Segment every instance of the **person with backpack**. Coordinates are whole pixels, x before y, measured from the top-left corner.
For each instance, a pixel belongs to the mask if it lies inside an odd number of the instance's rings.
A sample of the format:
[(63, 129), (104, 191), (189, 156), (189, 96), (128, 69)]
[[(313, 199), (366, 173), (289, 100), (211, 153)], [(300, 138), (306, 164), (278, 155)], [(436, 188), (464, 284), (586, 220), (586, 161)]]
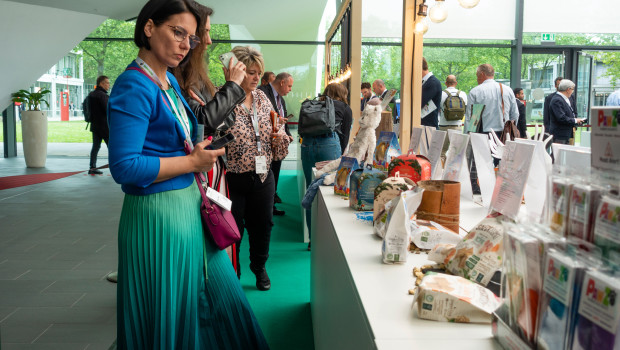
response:
[(83, 106), (85, 121), (90, 123), (90, 130), (93, 136), (93, 143), (90, 156), (90, 164), (88, 174), (93, 175), (99, 175), (103, 172), (96, 167), (98, 153), (100, 149), (102, 140), (108, 145), (109, 137), (109, 130), (107, 117), (108, 93), (110, 86), (110, 82), (108, 77), (102, 75), (97, 78), (95, 90), (89, 93), (84, 102)]
[[(439, 126), (439, 130), (446, 131), (450, 129), (460, 130), (465, 113), (467, 104), (467, 95), (465, 92), (461, 91), (456, 88), (457, 82), (456, 76), (452, 75), (448, 75), (445, 82), (446, 88), (442, 93), (440, 106)], [(441, 155), (442, 161), (445, 161), (446, 153), (449, 147), (449, 139), (446, 135)]]

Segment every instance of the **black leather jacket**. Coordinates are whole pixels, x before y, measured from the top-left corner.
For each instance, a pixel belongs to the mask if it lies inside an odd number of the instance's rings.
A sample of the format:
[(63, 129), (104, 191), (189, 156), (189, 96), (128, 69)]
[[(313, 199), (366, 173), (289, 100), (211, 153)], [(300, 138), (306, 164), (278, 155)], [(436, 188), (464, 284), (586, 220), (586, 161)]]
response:
[(219, 131), (224, 131), (231, 127), (235, 121), (235, 117), (233, 111), (236, 106), (244, 101), (246, 95), (244, 90), (237, 84), (231, 81), (227, 81), (212, 97), (204, 85), (199, 91), (193, 90), (197, 95), (203, 99), (205, 105), (201, 107), (200, 103), (191, 98), (187, 92), (183, 91), (184, 98), (187, 100), (191, 109), (196, 116), (199, 124), (204, 124), (204, 136), (213, 136)]

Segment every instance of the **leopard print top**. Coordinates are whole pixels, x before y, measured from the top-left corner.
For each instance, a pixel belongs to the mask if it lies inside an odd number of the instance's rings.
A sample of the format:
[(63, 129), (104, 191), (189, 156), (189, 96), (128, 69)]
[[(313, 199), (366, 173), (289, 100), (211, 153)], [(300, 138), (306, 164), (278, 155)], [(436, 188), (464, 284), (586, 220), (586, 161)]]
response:
[(261, 144), (261, 151), (259, 155), (252, 120), (253, 111), (248, 111), (242, 104), (236, 106), (234, 112), (236, 119), (234, 125), (227, 131), (235, 135), (235, 141), (229, 144), (226, 150), (228, 165), (227, 171), (234, 173), (255, 172), (255, 157), (261, 155), (266, 156), (267, 168), (267, 174), (258, 174), (262, 182), (266, 180), (272, 161), (272, 153), (271, 140), (272, 126), (270, 118), (270, 112), (272, 108), (271, 103), (263, 91), (256, 89), (252, 94), (257, 111), (257, 115), (259, 127)]

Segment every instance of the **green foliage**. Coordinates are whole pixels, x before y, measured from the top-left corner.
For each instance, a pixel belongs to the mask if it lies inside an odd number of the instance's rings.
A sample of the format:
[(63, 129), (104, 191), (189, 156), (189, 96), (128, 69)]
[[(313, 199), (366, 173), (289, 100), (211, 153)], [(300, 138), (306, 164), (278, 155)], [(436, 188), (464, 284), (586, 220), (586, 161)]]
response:
[[(206, 49), (205, 58), (207, 64), (209, 77), (215, 86), (221, 86), (225, 83), (225, 79), (221, 63), (219, 60), (219, 55), (229, 51), (233, 48), (230, 43), (213, 43)], [(229, 25), (221, 24), (212, 24), (210, 34), (212, 38), (222, 40), (230, 40), (230, 34)]]
[[(112, 84), (119, 75), (124, 71), (127, 66), (137, 55), (138, 49), (133, 42), (128, 40), (122, 41), (103, 40), (101, 41), (83, 41), (77, 46), (76, 50), (82, 50), (84, 59), (84, 79), (86, 84), (95, 84), (97, 77), (101, 75), (105, 75), (109, 77)], [(135, 23), (110, 19), (107, 19), (96, 29), (88, 36), (92, 38), (133, 38), (134, 34)]]
[[(49, 121), (47, 125), (48, 127), (48, 143), (92, 143), (92, 134), (85, 126), (84, 122), (80, 120), (81, 121)], [(16, 125), (16, 136), (17, 142), (22, 142), (22, 132), (21, 123), (19, 120)], [(3, 133), (0, 133), (0, 142), (3, 142)], [(0, 119), (0, 127), (2, 127), (2, 123)]]
[(15, 102), (23, 103), (28, 105), (28, 110), (33, 111), (39, 111), (42, 101), (49, 107), (48, 101), (44, 99), (45, 95), (49, 94), (51, 91), (47, 89), (42, 89), (37, 92), (31, 92), (22, 89), (17, 92), (12, 94), (12, 101)]

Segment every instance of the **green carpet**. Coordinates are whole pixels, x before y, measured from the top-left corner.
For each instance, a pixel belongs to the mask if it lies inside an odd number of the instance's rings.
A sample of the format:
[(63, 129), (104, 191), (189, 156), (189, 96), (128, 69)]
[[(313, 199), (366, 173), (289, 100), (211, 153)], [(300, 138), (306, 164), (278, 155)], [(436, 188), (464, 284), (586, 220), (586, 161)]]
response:
[(240, 255), (242, 271), (241, 283), (256, 315), (260, 325), (272, 350), (288, 349), (314, 349), (312, 325), (310, 309), (310, 253), (307, 249), (307, 244), (303, 242), (302, 224), (300, 208), (300, 201), (297, 190), (297, 170), (282, 170), (279, 178), (278, 193), (282, 200), (283, 204), (277, 204), (277, 208), (286, 211), (286, 216), (274, 216), (274, 226), (272, 232), (270, 248), (270, 256), (266, 266), (272, 285), (271, 290), (264, 292), (258, 291), (255, 286), (255, 276), (249, 269), (249, 253), (246, 233), (242, 242)]

